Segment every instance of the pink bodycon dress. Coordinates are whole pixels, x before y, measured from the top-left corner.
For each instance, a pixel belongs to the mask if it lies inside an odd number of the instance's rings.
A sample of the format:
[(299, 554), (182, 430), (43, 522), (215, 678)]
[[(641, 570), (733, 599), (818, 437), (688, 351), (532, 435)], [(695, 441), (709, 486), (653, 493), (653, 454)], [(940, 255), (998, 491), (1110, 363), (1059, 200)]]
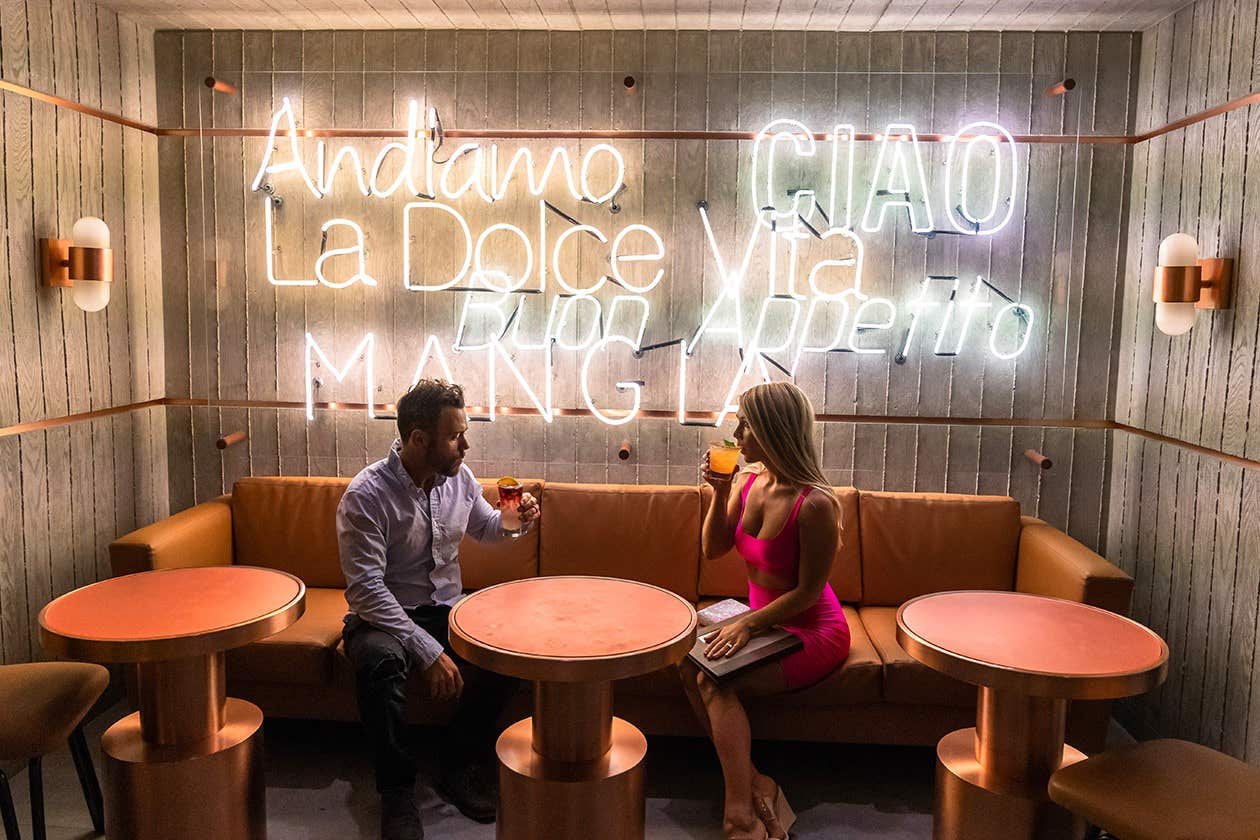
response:
[[(782, 628), (801, 638), (804, 648), (784, 658), (781, 663), (787, 684), (790, 688), (804, 687), (820, 680), (831, 673), (844, 662), (850, 650), (850, 632), (842, 608), (829, 582), (813, 606), (781, 623)], [(735, 547), (747, 563), (782, 579), (797, 579), (799, 567), (799, 537), (796, 525), (800, 507), (812, 488), (806, 488), (798, 498), (788, 519), (778, 534), (768, 540), (755, 537), (745, 531), (742, 521), (748, 493), (759, 475), (752, 474), (741, 492), (740, 518), (735, 537)], [(752, 610), (760, 609), (780, 596), (783, 591), (757, 585), (749, 578), (749, 599)]]

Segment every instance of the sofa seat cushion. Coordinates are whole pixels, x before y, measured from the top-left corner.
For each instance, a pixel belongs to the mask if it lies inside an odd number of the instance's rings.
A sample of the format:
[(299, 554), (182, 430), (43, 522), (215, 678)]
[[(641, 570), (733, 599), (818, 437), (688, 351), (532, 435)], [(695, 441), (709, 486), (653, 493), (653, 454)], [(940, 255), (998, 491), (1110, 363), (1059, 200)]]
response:
[(1017, 551), (1021, 527), (1019, 502), (1007, 497), (933, 493), (910, 493), (862, 491), (859, 506), (863, 605), (895, 607), (919, 595), (940, 591), (965, 589), (1012, 590), (1015, 584)]
[(877, 702), (881, 699), (882, 663), (856, 608), (843, 604), (843, 610), (850, 629), (851, 645), (849, 656), (840, 668), (817, 683), (774, 698), (760, 698), (756, 703), (777, 702), (789, 706), (795, 705), (815, 707)]
[(941, 705), (962, 707), (975, 706), (977, 699), (977, 688), (936, 671), (912, 658), (896, 640), (896, 607), (860, 607), (860, 616), (883, 663), (883, 697), (887, 702), (922, 705)]
[(343, 589), (323, 588), (307, 588), (305, 613), (294, 624), (274, 635), (227, 653), (227, 672), (230, 680), (322, 685), (332, 680), (333, 655), (340, 638), (347, 607)]

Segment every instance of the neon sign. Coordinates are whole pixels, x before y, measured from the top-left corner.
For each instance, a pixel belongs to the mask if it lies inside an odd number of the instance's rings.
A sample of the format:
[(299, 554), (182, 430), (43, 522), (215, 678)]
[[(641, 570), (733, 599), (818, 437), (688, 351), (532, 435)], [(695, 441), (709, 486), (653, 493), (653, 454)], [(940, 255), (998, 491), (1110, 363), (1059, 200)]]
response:
[[(594, 206), (617, 213), (616, 199), (626, 187), (626, 159), (612, 143), (595, 143), (577, 156), (560, 144), (539, 154), (525, 145), (503, 152), (498, 144), (464, 143), (439, 161), (443, 139), (436, 111), (409, 102), (405, 138), (382, 144), (366, 169), (369, 154), (347, 144), (333, 151), (320, 139), (309, 171), (291, 102), (286, 98), (273, 116), (266, 147), (251, 185), (264, 203), (265, 275), (274, 286), (381, 287), (397, 283), (408, 292), (463, 294), (453, 337), (425, 334), (410, 381), (432, 372), (454, 380), (452, 362), (482, 365), (493, 421), (504, 367), (548, 423), (554, 418), (552, 379), (555, 353), (578, 353), (579, 392), (592, 417), (612, 426), (631, 422), (658, 383), (624, 376), (597, 377), (596, 361), (624, 370), (645, 353), (678, 349), (678, 420), (692, 410), (717, 409), (719, 425), (734, 410), (733, 399), (748, 380), (771, 380), (773, 369), (795, 378), (805, 359), (831, 353), (889, 356), (895, 364), (920, 351), (948, 358), (986, 350), (996, 361), (1010, 361), (1028, 351), (1036, 317), (1032, 308), (1004, 294), (1001, 281), (941, 273), (919, 277), (917, 295), (902, 304), (867, 290), (866, 239), (894, 229), (905, 235), (960, 237), (959, 241), (997, 235), (1013, 220), (1019, 180), (1019, 154), (1012, 135), (994, 122), (973, 121), (948, 138), (944, 162), (929, 168), (916, 127), (894, 121), (860, 152), (853, 125), (838, 122), (823, 136), (796, 120), (775, 119), (753, 137), (749, 174), (753, 216), (740, 242), (721, 244), (707, 202), (699, 200), (696, 209), (717, 283), (689, 334), (644, 346), (652, 311), (651, 296), (667, 284), (667, 241), (645, 222), (583, 221), (575, 216)], [(304, 276), (282, 276), (276, 266), (278, 228), (284, 217), (279, 190), (295, 183), (318, 202), (331, 194), (339, 177), (342, 188), (366, 201), (394, 200), (399, 208), (401, 265), (374, 264), (363, 225), (348, 211), (322, 222), (320, 252)], [(339, 368), (309, 331), (305, 343), (307, 417), (312, 420), (318, 387), (312, 366), (329, 368), (338, 383), (359, 375), (370, 406), (376, 386), (376, 334), (365, 334)], [(721, 406), (688, 405), (688, 368), (708, 346), (722, 347), (732, 360)], [(454, 264), (440, 273), (413, 252), (420, 234), (438, 237)], [(506, 215), (475, 230), (466, 210), (472, 205)], [(521, 352), (542, 359), (542, 380), (528, 378), (516, 359)], [(507, 200), (514, 185), (526, 201)]]

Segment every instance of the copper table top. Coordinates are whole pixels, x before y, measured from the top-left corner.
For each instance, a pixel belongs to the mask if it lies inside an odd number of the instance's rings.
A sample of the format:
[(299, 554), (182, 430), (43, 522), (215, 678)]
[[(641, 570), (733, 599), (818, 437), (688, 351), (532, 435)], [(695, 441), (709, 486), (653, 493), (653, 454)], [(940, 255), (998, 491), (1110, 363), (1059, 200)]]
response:
[(908, 601), (897, 611), (898, 640), (910, 655), (935, 669), (966, 682), (1033, 695), (1071, 699), (1113, 699), (1142, 693), (1161, 683), (1167, 668), (1168, 647), (1159, 636), (1139, 623), (1103, 609), (1067, 600), (1014, 592), (986, 591), (963, 591), (928, 594)]
[(644, 673), (680, 661), (694, 642), (697, 620), (692, 603), (665, 589), (636, 581), (586, 576), (536, 577), (499, 584), (472, 594), (453, 608), (450, 617), (451, 644), (460, 655), (477, 665), (523, 679), (574, 682), (612, 680)]
[(305, 609), (305, 586), (299, 578), (277, 570), (246, 566), (219, 566), (150, 571), (104, 580), (67, 593), (45, 606), (39, 617), (44, 648), (54, 655), (99, 662), (150, 662), (202, 655), (237, 647), (273, 634), (297, 621)]

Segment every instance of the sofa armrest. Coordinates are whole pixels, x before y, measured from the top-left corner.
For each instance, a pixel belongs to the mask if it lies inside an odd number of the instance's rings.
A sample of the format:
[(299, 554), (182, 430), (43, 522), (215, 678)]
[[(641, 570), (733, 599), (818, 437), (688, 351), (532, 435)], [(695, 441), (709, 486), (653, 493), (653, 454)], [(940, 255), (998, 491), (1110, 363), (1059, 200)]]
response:
[(231, 501), (230, 494), (199, 504), (122, 537), (109, 545), (111, 565), (115, 576), (159, 569), (231, 565), (233, 561)]
[(1063, 532), (1034, 517), (1023, 516), (1019, 543), (1016, 582), (1016, 591), (1064, 598), (1100, 607), (1124, 615), (1128, 613), (1134, 580), (1122, 570)]

